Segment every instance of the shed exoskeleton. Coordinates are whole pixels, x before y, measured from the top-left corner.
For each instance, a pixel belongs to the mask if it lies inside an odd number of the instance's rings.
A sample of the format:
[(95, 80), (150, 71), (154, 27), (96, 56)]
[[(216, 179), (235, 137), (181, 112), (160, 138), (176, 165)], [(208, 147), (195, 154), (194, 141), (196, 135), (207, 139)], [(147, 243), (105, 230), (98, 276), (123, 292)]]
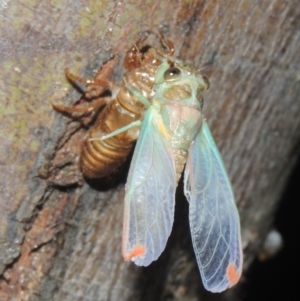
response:
[[(127, 52), (124, 61), (125, 72), (120, 86), (106, 79), (107, 70), (109, 67), (110, 61), (103, 66), (103, 70), (92, 80), (86, 80), (74, 75), (66, 70), (66, 77), (71, 81), (75, 83), (84, 83), (86, 87), (84, 95), (85, 99), (97, 99), (87, 108), (69, 107), (53, 103), (53, 108), (59, 112), (66, 113), (77, 118), (81, 116), (85, 116), (99, 110), (99, 107), (104, 106), (102, 110), (97, 117), (95, 122), (91, 127), (83, 143), (80, 158), (80, 167), (84, 176), (92, 179), (105, 177), (113, 172), (124, 162), (131, 151), (139, 135), (139, 127), (132, 127), (125, 131), (112, 137), (102, 140), (101, 137), (106, 136), (120, 128), (137, 121), (142, 120), (146, 109), (145, 105), (135, 97), (128, 87), (142, 94), (145, 99), (150, 99), (150, 95), (153, 87), (156, 71), (161, 62), (158, 55), (173, 55), (174, 51), (174, 45), (170, 40), (166, 40), (160, 33), (160, 41), (164, 48), (160, 50), (150, 46), (145, 47), (144, 43), (149, 33), (145, 37), (138, 40)], [(111, 91), (112, 97), (102, 96), (105, 91)]]

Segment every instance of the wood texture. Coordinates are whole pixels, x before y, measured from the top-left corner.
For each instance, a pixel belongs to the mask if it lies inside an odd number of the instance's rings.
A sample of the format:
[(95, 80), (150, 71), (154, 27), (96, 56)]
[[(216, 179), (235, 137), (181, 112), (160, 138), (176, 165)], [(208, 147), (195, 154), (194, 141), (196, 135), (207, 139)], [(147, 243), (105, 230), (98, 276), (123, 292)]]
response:
[[(0, 214), (0, 269), (4, 276), (0, 280), (0, 300), (155, 300), (240, 300), (237, 288), (220, 295), (209, 294), (203, 291), (191, 244), (187, 216), (188, 207), (179, 185), (174, 228), (166, 249), (159, 260), (146, 269), (123, 262), (121, 255), (121, 240), (124, 187), (126, 169), (119, 175), (112, 175), (108, 182), (83, 183), (77, 164), (81, 141), (87, 129), (52, 110), (50, 100), (72, 105), (81, 96), (65, 79), (63, 69), (67, 67), (87, 78), (114, 54), (117, 62), (112, 78), (116, 81), (121, 79), (123, 54), (136, 40), (140, 31), (159, 28), (166, 36), (174, 41), (178, 57), (200, 68), (209, 64), (203, 71), (210, 79), (211, 87), (204, 97), (204, 113), (222, 154), (232, 182), (241, 217), (246, 271), (261, 245), (272, 224), (274, 212), (288, 176), (293, 167), (299, 150), (300, 126), (300, 75), (298, 67), (300, 63), (300, 8), (296, 0), (238, 1), (169, 0), (127, 1), (20, 1), (0, 1), (0, 99), (1, 145)], [(248, 281), (245, 271), (240, 287)]]

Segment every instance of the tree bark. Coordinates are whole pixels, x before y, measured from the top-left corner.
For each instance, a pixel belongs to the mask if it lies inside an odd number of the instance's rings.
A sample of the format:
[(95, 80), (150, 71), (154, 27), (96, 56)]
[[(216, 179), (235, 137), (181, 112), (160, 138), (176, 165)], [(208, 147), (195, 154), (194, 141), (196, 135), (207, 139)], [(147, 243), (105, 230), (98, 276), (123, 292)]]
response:
[[(23, 1), (0, 1), (0, 35), (1, 63), (0, 86), (1, 155), (0, 248), (0, 300), (7, 300), (181, 300), (239, 300), (239, 290), (247, 280), (247, 270), (260, 248), (272, 225), (274, 212), (288, 176), (294, 166), (300, 139), (299, 65), (300, 33), (300, 8), (296, 0), (240, 1), (201, 0), (181, 1), (160, 0), (138, 1)], [(157, 262), (144, 269), (122, 261), (121, 254), (121, 241), (124, 187), (128, 165), (122, 173), (97, 182), (83, 183), (78, 168), (78, 158), (81, 142), (88, 129), (52, 110), (50, 101), (71, 105), (80, 98), (80, 93), (69, 84), (64, 76), (63, 68), (68, 67), (74, 72), (90, 79), (103, 63), (114, 55), (117, 61), (112, 77), (118, 83), (121, 79), (124, 54), (138, 38), (138, 33), (147, 29), (160, 30), (175, 43), (177, 57), (199, 68), (211, 64), (201, 72), (207, 75), (211, 83), (210, 90), (205, 94), (203, 111), (219, 147), (232, 182), (241, 218), (245, 262), (243, 278), (237, 287), (222, 294), (212, 294), (204, 292), (192, 248), (188, 223), (188, 208), (180, 184), (178, 189), (174, 227), (166, 249)]]

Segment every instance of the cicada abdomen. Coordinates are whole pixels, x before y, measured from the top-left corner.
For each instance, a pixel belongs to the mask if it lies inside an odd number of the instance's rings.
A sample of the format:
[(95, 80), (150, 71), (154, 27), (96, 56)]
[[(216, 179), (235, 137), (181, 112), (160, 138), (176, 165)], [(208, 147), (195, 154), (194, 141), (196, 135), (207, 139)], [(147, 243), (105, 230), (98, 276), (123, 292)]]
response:
[[(146, 110), (145, 104), (135, 97), (131, 90), (137, 91), (149, 100), (153, 87), (155, 74), (158, 67), (161, 63), (158, 53), (172, 55), (174, 51), (173, 43), (169, 40), (165, 40), (161, 34), (160, 41), (167, 48), (164, 50), (156, 50), (156, 48), (150, 47), (144, 51), (143, 46), (144, 39), (138, 40), (135, 44), (126, 54), (124, 61), (124, 67), (126, 71), (124, 75), (122, 84), (119, 86), (101, 77), (101, 73), (98, 77), (91, 81), (86, 81), (86, 98), (97, 98), (97, 103), (81, 113), (85, 114), (95, 111), (100, 106), (106, 105), (99, 114), (95, 123), (89, 131), (83, 144), (80, 159), (80, 165), (83, 175), (88, 178), (99, 178), (104, 177), (110, 174), (114, 171), (124, 162), (131, 151), (139, 135), (139, 127), (132, 127), (121, 133), (103, 140), (101, 138), (117, 130), (142, 119)], [(62, 112), (74, 113), (78, 112), (73, 108), (57, 105), (52, 105), (55, 109)], [(112, 98), (108, 101), (101, 97), (102, 93), (107, 90), (112, 91)], [(85, 81), (67, 72), (66, 75), (71, 81)]]

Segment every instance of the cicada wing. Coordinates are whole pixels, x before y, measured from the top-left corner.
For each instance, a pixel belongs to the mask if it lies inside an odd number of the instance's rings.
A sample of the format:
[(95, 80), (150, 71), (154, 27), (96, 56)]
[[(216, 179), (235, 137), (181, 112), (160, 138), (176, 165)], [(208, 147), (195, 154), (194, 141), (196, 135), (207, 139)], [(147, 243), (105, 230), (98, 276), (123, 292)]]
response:
[(165, 247), (173, 225), (176, 183), (175, 176), (175, 168), (170, 138), (166, 132), (160, 116), (155, 109), (150, 108), (145, 115), (133, 157), (126, 186), (123, 228), (123, 237), (122, 248), (123, 256), (126, 261), (131, 260), (136, 264), (142, 266), (147, 266), (159, 257)]
[(194, 141), (190, 146), (188, 158), (185, 170), (184, 188), (186, 196), (189, 202), (189, 218), (193, 245), (204, 286), (208, 290), (214, 292), (221, 292), (237, 283), (241, 275), (243, 259), (240, 232), (240, 222), (230, 182), (217, 147), (212, 136), (207, 123), (203, 120), (202, 126)]

